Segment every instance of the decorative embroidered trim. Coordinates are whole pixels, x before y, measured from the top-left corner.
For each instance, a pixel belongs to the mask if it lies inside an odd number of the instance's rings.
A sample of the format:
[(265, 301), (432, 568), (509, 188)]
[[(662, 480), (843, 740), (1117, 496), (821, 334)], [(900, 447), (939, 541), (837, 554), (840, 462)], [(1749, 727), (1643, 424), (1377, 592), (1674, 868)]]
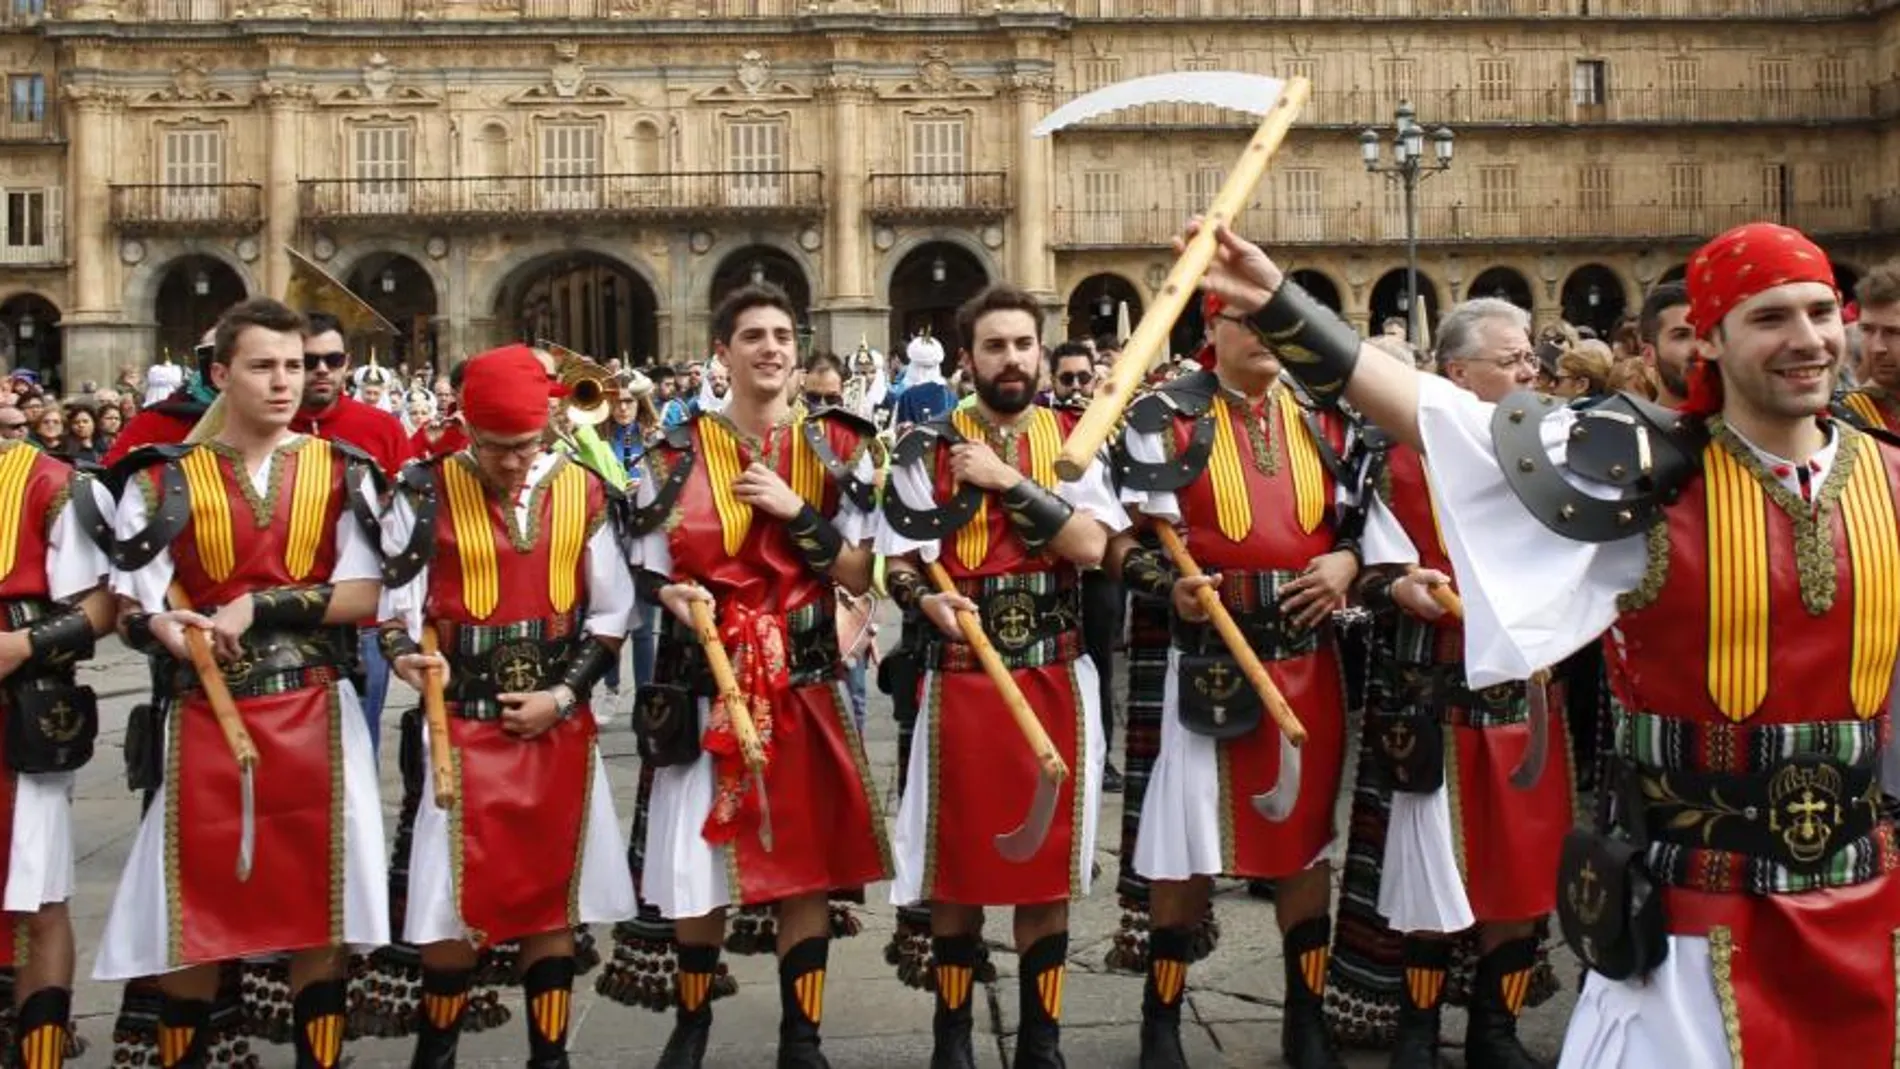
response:
[[(26, 515), (25, 500), (28, 478), (39, 455), (38, 450), (14, 448), (0, 455), (0, 575), (11, 574), (15, 563), (21, 526)], [(49, 512), (48, 523), (57, 515), (58, 509)]]
[(345, 943), (346, 853), (347, 842), (345, 823), (346, 789), (346, 765), (342, 735), (342, 708), (338, 687), (333, 684), (327, 687), (327, 720), (331, 783), (330, 798), (329, 891), (330, 944), (339, 947)]
[[(52, 531), (60, 516), (72, 499), (72, 483), (69, 481), (56, 489), (49, 503), (44, 520), (43, 536), (50, 544)], [(111, 514), (107, 512), (107, 519), (110, 520)]]
[(1671, 546), (1667, 519), (1663, 518), (1650, 525), (1645, 532), (1645, 547), (1646, 559), (1643, 573), (1636, 587), (1617, 596), (1618, 613), (1632, 613), (1653, 605), (1658, 598), (1667, 579)]
[[(1237, 872), (1239, 868), (1235, 808), (1235, 793), (1233, 789), (1231, 748), (1217, 743), (1215, 750), (1217, 760), (1220, 846), (1223, 873)], [(1179, 687), (1179, 652), (1170, 647), (1167, 677), (1174, 680)]]
[(1766, 494), (1793, 522), (1797, 568), (1804, 606), (1812, 616), (1822, 616), (1832, 609), (1837, 590), (1837, 574), (1830, 528), (1827, 521), (1843, 493), (1858, 458), (1854, 442), (1862, 433), (1841, 422), (1834, 423), (1839, 439), (1835, 461), (1811, 504), (1803, 501), (1769, 472), (1757, 453), (1719, 418), (1711, 421), (1711, 449), (1704, 452), (1707, 458), (1717, 442), (1750, 474)]
[[(180, 460), (188, 491), (192, 527), (200, 563), (213, 582), (221, 582), (229, 577), (235, 566), (235, 555), (231, 511), (216, 451), (205, 446), (188, 452)], [(238, 481), (243, 484), (249, 477), (239, 470)]]
[(1718, 925), (1709, 930), (1707, 938), (1711, 961), (1714, 984), (1723, 1019), (1724, 1028), (1733, 1069), (1744, 1069), (1743, 1045), (1737, 1000), (1733, 984), (1733, 959), (1734, 946), (1732, 932), (1728, 926)]
[(1459, 767), (1456, 730), (1447, 730), (1443, 733), (1444, 759), (1444, 788), (1447, 793), (1449, 820), (1455, 864), (1462, 884), (1468, 888), (1470, 884), (1467, 860), (1467, 848), (1463, 817), (1463, 806), (1460, 788), (1462, 777)]
[(571, 869), (567, 897), (567, 924), (571, 928), (581, 925), (580, 896), (591, 814), (591, 802), (594, 790), (599, 757), (597, 734), (589, 743), (584, 777), (583, 796), (580, 830), (577, 840), (575, 856)]
[(178, 703), (166, 718), (167, 745), (166, 750), (166, 770), (163, 790), (165, 795), (165, 823), (164, 850), (167, 939), (167, 963), (174, 968), (185, 966), (182, 915), (182, 879), (178, 785), (182, 784), (182, 757), (181, 732), (184, 713), (183, 703)]
[[(485, 619), (495, 610), (499, 595), (497, 552), (485, 494), (469, 461), (463, 455), (442, 464), (442, 480), (461, 570), (462, 598), (471, 615), (480, 621)], [(504, 503), (503, 513), (511, 511)]]
[(1848, 409), (1872, 426), (1885, 426), (1887, 422), (1883, 419), (1879, 404), (1864, 390), (1846, 393), (1843, 397), (1843, 402)]
[(795, 420), (785, 438), (791, 457), (789, 485), (801, 499), (822, 512), (827, 479), (825, 470), (816, 453), (804, 439), (804, 419)]
[(526, 525), (524, 530), (517, 518), (517, 509), (510, 507), (499, 507), (510, 544), (517, 554), (530, 554), (540, 542), (545, 501), (554, 482), (573, 462), (564, 455), (557, 455), (548, 472), (530, 491), (526, 503)]
[(833, 681), (822, 685), (830, 703), (830, 715), (843, 734), (857, 774), (859, 787), (872, 820), (873, 834), (878, 847), (883, 879), (890, 879), (894, 871), (894, 863), (883, 802), (875, 787), (875, 782), (861, 736), (852, 717), (846, 714), (849, 699), (842, 682)]
[[(1054, 462), (1062, 440), (1058, 420), (1050, 410), (1039, 407), (1031, 410), (1026, 418), (1009, 427), (999, 427), (991, 423), (975, 408), (959, 409), (952, 413), (952, 424), (966, 439), (985, 442), (998, 452), (999, 459), (1020, 471), (1023, 467), (1022, 442), (1027, 439), (1029, 446), (1029, 477), (1046, 490), (1056, 486)], [(975, 515), (956, 534), (955, 547), (958, 561), (967, 570), (975, 571), (989, 555), (989, 493), (981, 496)]]
[[(1071, 806), (1069, 877), (1070, 899), (1079, 902), (1083, 896), (1082, 875), (1094, 860), (1083, 855), (1086, 792), (1098, 789), (1098, 784), (1088, 780), (1088, 732), (1090, 725), (1090, 713), (1081, 690), (1074, 661), (1065, 666), (1063, 676), (1069, 692), (1074, 713), (1073, 725), (1075, 744), (1071, 755), (1073, 771), (1069, 779)], [(1060, 989), (1058, 985), (1054, 1017), (1060, 1015)]]
[(920, 899), (927, 901), (933, 897), (936, 890), (939, 855), (939, 824), (943, 817), (941, 806), (942, 716), (942, 695), (944, 681), (942, 672), (933, 671), (927, 674), (924, 701), (929, 716), (928, 765), (926, 782), (922, 786), (911, 780), (909, 789), (923, 789), (928, 792), (924, 870), (919, 886)]
[(1754, 714), (1765, 697), (1768, 682), (1770, 593), (1768, 525), (1762, 481), (1741, 463), (1730, 442), (1704, 451), (1705, 474), (1709, 648), (1707, 652), (1706, 683), (1712, 702), (1732, 721), (1739, 722)]
[(301, 451), (312, 439), (306, 436), (299, 436), (278, 446), (272, 453), (266, 489), (261, 495), (257, 492), (242, 455), (236, 448), (215, 439), (203, 443), (204, 447), (228, 461), (241, 494), (251, 510), (254, 523), (258, 530), (268, 529), (274, 517), (274, 505), (280, 495), (284, 459)]
[(310, 573), (325, 533), (329, 499), (334, 485), (334, 454), (329, 441), (313, 440), (309, 447), (300, 451), (296, 463), (297, 470), (293, 480), (290, 520), (284, 561), (291, 578), (302, 580)]
[(1896, 514), (1886, 470), (1872, 439), (1860, 434), (1841, 446), (1859, 454), (1844, 494), (1842, 517), (1847, 536), (1852, 583), (1853, 634), (1851, 659), (1850, 694), (1855, 713), (1864, 720), (1885, 709), (1896, 655), (1900, 650), (1900, 546), (1896, 537)]
[[(466, 939), (475, 947), (485, 947), (488, 941), (486, 933), (468, 926), (463, 902), (466, 891), (465, 852), (465, 807), (466, 801), (460, 748), (455, 745), (451, 734), (451, 766), (456, 785), (449, 813), (449, 846), (453, 897), (458, 921), (462, 923)], [(434, 804), (431, 800), (425, 799), (422, 804)]]
[[(1892, 934), (1893, 971), (1897, 989), (1900, 989), (1900, 929), (1896, 929)], [(1895, 1014), (1895, 1031), (1893, 1069), (1900, 1069), (1900, 999), (1896, 999)]]

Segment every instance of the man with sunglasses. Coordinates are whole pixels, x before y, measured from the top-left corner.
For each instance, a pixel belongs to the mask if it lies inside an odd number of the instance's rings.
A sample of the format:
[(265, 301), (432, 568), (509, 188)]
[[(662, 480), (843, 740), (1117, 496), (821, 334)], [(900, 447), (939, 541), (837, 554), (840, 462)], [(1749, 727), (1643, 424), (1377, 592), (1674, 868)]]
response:
[[(611, 490), (585, 465), (544, 445), (553, 386), (536, 351), (517, 343), (468, 361), (460, 400), (471, 443), (465, 452), (406, 466), (384, 525), (386, 597), (381, 610), (383, 649), (402, 679), (421, 690), (425, 669), (443, 670), (458, 794), (447, 811), (434, 803), (434, 763), (426, 758), (411, 844), (403, 940), (421, 946), (423, 1009), (412, 1065), (432, 1069), (453, 1067), (480, 952), (517, 939), (532, 1069), (564, 1069), (575, 958), (573, 927), (629, 919), (636, 904), (588, 698), (619, 652), (633, 604), (633, 583), (613, 528), (605, 522)], [(441, 655), (420, 654), (424, 628), (436, 628)]]
[(0, 441), (22, 440), (28, 435), (28, 424), (24, 413), (17, 407), (11, 404), (0, 406)]
[[(388, 412), (345, 395), (343, 385), (348, 382), (351, 359), (339, 320), (329, 313), (308, 310), (303, 341), (304, 380), (300, 408), (290, 427), (293, 431), (336, 442), (344, 442), (373, 457), (384, 474), (392, 478), (411, 455), (411, 445), (398, 419)], [(378, 646), (373, 619), (367, 619), (361, 632), (359, 654), (365, 683), (362, 704), (373, 745), (379, 750), (380, 719), (388, 688), (389, 667)]]

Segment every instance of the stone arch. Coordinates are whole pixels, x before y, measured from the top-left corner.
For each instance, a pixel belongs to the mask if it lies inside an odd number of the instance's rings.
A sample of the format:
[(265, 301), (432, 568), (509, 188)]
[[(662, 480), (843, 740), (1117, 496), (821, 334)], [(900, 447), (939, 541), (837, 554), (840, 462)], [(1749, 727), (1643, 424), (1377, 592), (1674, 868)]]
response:
[[(497, 323), (497, 336), (533, 341), (528, 335), (548, 336), (547, 340), (582, 351), (603, 361), (625, 353), (633, 363), (663, 359), (665, 313), (662, 292), (648, 264), (622, 255), (610, 242), (574, 237), (561, 240), (545, 240), (514, 251), (495, 265), (479, 308)], [(598, 290), (582, 301), (586, 308), (585, 322), (571, 322), (564, 313), (550, 317), (530, 316), (525, 305), (531, 290), (557, 274), (593, 276), (581, 279), (581, 285), (598, 285)]]
[(912, 252), (921, 247), (935, 243), (955, 245), (972, 256), (983, 269), (987, 278), (995, 280), (1005, 277), (1002, 266), (994, 254), (970, 233), (954, 228), (945, 227), (914, 231), (901, 237), (884, 253), (877, 272), (877, 298), (880, 304), (889, 306), (891, 302), (891, 285), (898, 269)]
[(0, 365), (8, 371), (25, 369), (38, 373), (41, 381), (57, 392), (63, 392), (69, 384), (65, 381), (61, 324), (65, 311), (49, 296), (32, 287), (19, 287), (0, 294)]
[(124, 311), (142, 325), (150, 326), (157, 323), (156, 304), (159, 287), (172, 268), (180, 261), (193, 256), (203, 256), (218, 260), (235, 272), (249, 295), (261, 294), (263, 289), (261, 281), (250, 265), (246, 264), (231, 251), (211, 242), (187, 241), (169, 245), (165, 255), (157, 255), (148, 247), (147, 258), (128, 273), (122, 290)]
[(1601, 340), (1609, 341), (1622, 317), (1629, 308), (1629, 287), (1622, 275), (1613, 268), (1599, 262), (1580, 264), (1571, 270), (1561, 287), (1560, 300), (1565, 321), (1578, 326), (1589, 326)]
[(1534, 291), (1529, 277), (1515, 267), (1508, 264), (1498, 264), (1481, 271), (1466, 288), (1464, 300), (1488, 297), (1504, 299), (1528, 312), (1533, 311), (1535, 302)]
[[(1076, 338), (1094, 337), (1106, 333), (1118, 333), (1116, 322), (1119, 306), (1125, 303), (1128, 307), (1130, 325), (1139, 322), (1146, 308), (1139, 285), (1119, 272), (1110, 270), (1093, 273), (1078, 281), (1071, 290), (1067, 303), (1065, 337)], [(1101, 303), (1108, 301), (1106, 315), (1102, 310)], [(1119, 337), (1117, 341), (1126, 342), (1126, 337)]]
[(1320, 302), (1343, 316), (1345, 312), (1343, 300), (1344, 288), (1327, 272), (1314, 267), (1302, 267), (1289, 270), (1288, 277), (1298, 283)]
[(401, 256), (411, 261), (427, 275), (434, 291), (438, 316), (443, 315), (450, 302), (450, 281), (441, 261), (429, 256), (423, 242), (402, 238), (377, 238), (361, 244), (354, 244), (347, 250), (340, 247), (330, 263), (322, 266), (336, 278), (347, 281), (351, 274), (366, 261), (377, 256)]
[[(690, 290), (687, 296), (687, 305), (695, 315), (710, 314), (715, 279), (724, 263), (736, 252), (751, 247), (768, 248), (784, 256), (797, 266), (814, 296), (824, 292), (823, 281), (817, 262), (788, 235), (749, 230), (730, 234), (719, 239), (703, 253), (696, 256), (690, 279)], [(694, 346), (706, 344), (706, 339), (690, 339), (687, 344)]]

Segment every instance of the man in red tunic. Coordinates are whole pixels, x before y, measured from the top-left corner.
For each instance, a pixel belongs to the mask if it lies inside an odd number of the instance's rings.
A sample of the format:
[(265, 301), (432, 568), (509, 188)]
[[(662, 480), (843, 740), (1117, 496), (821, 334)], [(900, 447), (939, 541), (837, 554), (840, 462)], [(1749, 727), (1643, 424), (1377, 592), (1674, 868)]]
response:
[(326, 312), (306, 312), (307, 332), (304, 340), (305, 382), (299, 411), (291, 427), (294, 431), (335, 441), (344, 441), (375, 458), (382, 470), (392, 478), (413, 453), (397, 417), (382, 409), (364, 403), (346, 395), (342, 387), (348, 382), (351, 359), (337, 317)]
[(0, 965), (15, 969), (13, 1063), (23, 1069), (55, 1069), (64, 1063), (71, 1009), (74, 945), (68, 906), (74, 879), (71, 801), (76, 771), (91, 757), (97, 730), (96, 703), (91, 689), (75, 686), (74, 666), (92, 655), (95, 636), (110, 628), (115, 609), (103, 582), (108, 568), (110, 496), (92, 479), (20, 441), (0, 442), (0, 628), (0, 705), (8, 722), (0, 781), (0, 880), (8, 922), (0, 931)]
[[(976, 384), (975, 404), (911, 429), (896, 449), (876, 548), (890, 559), (885, 583), (900, 606), (918, 606), (940, 632), (926, 651), (920, 715), (895, 836), (898, 868), (891, 901), (900, 906), (929, 902), (936, 975), (933, 1069), (973, 1067), (973, 982), (985, 906), (1012, 906), (1014, 944), (1020, 956), (1020, 1022), (1013, 1062), (1016, 1069), (1058, 1069), (1070, 899), (1089, 893), (1105, 746), (1100, 729), (1097, 672), (1082, 647), (1079, 569), (1098, 564), (1110, 533), (1128, 522), (1099, 461), (1072, 484), (1055, 478), (1062, 431), (1055, 412), (1032, 404), (1043, 361), (1041, 309), (1033, 296), (1001, 283), (974, 297), (958, 311), (958, 335), (967, 346), (961, 355)], [(1053, 814), (1039, 843), (1031, 836), (1019, 861), (1004, 858), (997, 840), (1017, 830), (1047, 788), (1040, 764), (1016, 727), (956, 621), (957, 611), (977, 612), (1000, 659), (1071, 774), (1055, 788)], [(954, 594), (939, 593), (921, 574), (926, 562), (941, 565), (957, 586)]]
[[(344, 945), (372, 947), (387, 942), (386, 881), (381, 810), (370, 743), (348, 674), (356, 645), (353, 622), (374, 613), (379, 587), (368, 458), (352, 449), (290, 432), (303, 377), (302, 316), (272, 300), (252, 300), (233, 308), (220, 319), (208, 375), (225, 397), (226, 425), (204, 444), (152, 452), (117, 507), (113, 586), (124, 606), (120, 629), (134, 649), (162, 649), (178, 660), (180, 703), (169, 719), (167, 775), (133, 845), (102, 941), (94, 978), (114, 981), (162, 973), (159, 1046), (163, 1066), (204, 1066), (212, 1038), (208, 1020), (222, 961), (289, 952), (297, 1066), (330, 1069), (340, 1058), (344, 1029)], [(207, 631), (243, 725), (258, 752), (254, 768), (240, 772), (222, 717), (205, 698), (188, 663), (185, 629)]]
[(194, 351), (196, 368), (187, 375), (182, 386), (156, 403), (142, 408), (122, 427), (102, 461), (107, 466), (115, 465), (137, 448), (153, 445), (167, 445), (183, 442), (218, 395), (207, 374), (215, 330), (208, 330)]
[[(1193, 932), (1207, 911), (1212, 879), (1218, 875), (1276, 881), (1275, 906), (1285, 943), (1287, 1009), (1281, 1046), (1290, 1065), (1308, 1069), (1338, 1065), (1321, 1012), (1329, 944), (1330, 871), (1326, 856), (1345, 761), (1344, 691), (1329, 620), (1358, 572), (1358, 556), (1343, 517), (1347, 423), (1337, 413), (1315, 414), (1281, 381), (1281, 358), (1216, 299), (1203, 300), (1209, 344), (1202, 361), (1212, 365), (1167, 383), (1131, 408), (1117, 464), (1124, 497), (1144, 517), (1184, 528), (1187, 549), (1210, 575), (1218, 575), (1218, 590), (1230, 611), (1308, 731), (1298, 783), (1282, 778), (1283, 734), (1264, 718), (1264, 711), (1194, 597), (1217, 580), (1178, 578), (1171, 561), (1123, 535), (1109, 552), (1130, 587), (1172, 601), (1174, 622), (1159, 753), (1143, 799), (1135, 868), (1150, 884), (1152, 914), (1142, 1045), (1143, 1067), (1172, 1069), (1186, 1064), (1177, 1033)], [(1277, 818), (1262, 813), (1260, 799), (1271, 791), (1289, 791)]]
[[(1465, 1053), (1471, 1069), (1530, 1069), (1537, 1064), (1518, 1039), (1516, 1023), (1536, 960), (1535, 927), (1554, 907), (1560, 848), (1575, 819), (1569, 747), (1557, 689), (1541, 683), (1543, 712), (1533, 713), (1528, 685), (1509, 683), (1474, 691), (1465, 685), (1462, 623), (1433, 600), (1432, 587), (1455, 583), (1423, 458), (1415, 448), (1395, 443), (1387, 452), (1378, 498), (1404, 532), (1396, 541), (1366, 540), (1366, 561), (1378, 568), (1364, 584), (1368, 605), (1398, 610), (1383, 616), (1368, 730), (1380, 765), (1394, 792), (1381, 871), (1379, 909), (1393, 929), (1405, 935), (1397, 1033), (1389, 1064), (1394, 1069), (1435, 1069), (1438, 1049), (1440, 1008), (1452, 954), (1451, 937), (1479, 925), (1479, 956), (1469, 1001)], [(1478, 298), (1452, 308), (1438, 324), (1436, 359), (1446, 379), (1489, 404), (1532, 386), (1537, 374), (1526, 311), (1500, 299)], [(1528, 767), (1533, 715), (1541, 716), (1548, 734), (1540, 768)], [(1520, 767), (1529, 783), (1512, 782)]]
[(1900, 502), (1900, 451), (1823, 414), (1845, 349), (1840, 299), (1826, 255), (1800, 232), (1760, 222), (1719, 234), (1689, 260), (1690, 322), (1709, 350), (1690, 372), (1680, 413), (1617, 397), (1578, 410), (1523, 392), (1492, 406), (1363, 345), (1254, 246), (1223, 229), (1209, 282), (1267, 334), (1299, 349), (1295, 373), (1324, 399), (1343, 397), (1387, 431), (1424, 452), (1466, 612), (1465, 663), (1471, 687), (1524, 678), (1606, 632), (1614, 739), (1612, 831), (1574, 833), (1565, 848), (1557, 908), (1572, 946), (1591, 967), (1565, 1040), (1564, 1069), (1766, 1065), (1795, 1069), (1892, 1064), (1900, 1052), (1895, 1026), (1900, 919), (1900, 850), (1879, 790), (1900, 780), (1888, 704), (1900, 640)]
[[(871, 425), (832, 407), (794, 419), (785, 386), (796, 365), (795, 309), (782, 289), (744, 286), (724, 299), (712, 316), (715, 349), (732, 378), (724, 413), (701, 412), (648, 450), (635, 511), (636, 562), (649, 597), (665, 606), (654, 683), (642, 698), (642, 758), (656, 766), (646, 830), (641, 897), (675, 924), (678, 947), (677, 1022), (658, 1063), (664, 1069), (701, 1066), (711, 1026), (710, 995), (729, 906), (775, 906), (781, 1007), (778, 1062), (781, 1069), (825, 1067), (820, 1038), (830, 927), (828, 894), (888, 878), (890, 865), (883, 819), (844, 688), (835, 622), (834, 584), (859, 594), (870, 586)], [(767, 758), (762, 776), (749, 772), (736, 742), (736, 710), (718, 693), (689, 619), (693, 600), (709, 603)]]

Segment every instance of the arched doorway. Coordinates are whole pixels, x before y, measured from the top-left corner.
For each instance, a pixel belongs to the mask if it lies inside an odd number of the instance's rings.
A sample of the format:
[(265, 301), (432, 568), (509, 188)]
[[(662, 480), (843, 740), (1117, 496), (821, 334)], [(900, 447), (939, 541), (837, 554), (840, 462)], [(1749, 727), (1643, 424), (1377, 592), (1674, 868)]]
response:
[(1601, 340), (1611, 340), (1627, 308), (1624, 286), (1614, 271), (1600, 264), (1590, 264), (1576, 269), (1565, 281), (1561, 294), (1564, 320), (1575, 326), (1589, 326)]
[(1203, 313), (1204, 290), (1196, 290), (1173, 325), (1169, 337), (1170, 358), (1182, 358), (1191, 356), (1199, 351), (1207, 341), (1206, 334), (1206, 322)]
[(1683, 282), (1687, 275), (1687, 263), (1680, 263), (1663, 272), (1657, 281), (1657, 285)]
[[(1104, 273), (1087, 277), (1076, 285), (1068, 301), (1065, 337), (1080, 339), (1113, 336), (1121, 344), (1143, 314), (1143, 304), (1137, 288), (1119, 275)], [(1129, 330), (1122, 330), (1118, 324), (1123, 305), (1127, 310)]]
[(813, 333), (810, 316), (811, 285), (800, 265), (782, 250), (770, 246), (754, 245), (735, 250), (723, 259), (714, 274), (710, 294), (709, 311), (716, 308), (729, 293), (747, 284), (771, 284), (785, 291), (793, 305), (801, 360), (809, 354)]
[(64, 390), (60, 331), (58, 327), (60, 313), (57, 307), (37, 293), (19, 293), (0, 304), (0, 366), (7, 371), (32, 370), (43, 383), (56, 390)]
[(243, 280), (232, 267), (213, 256), (194, 254), (180, 258), (168, 267), (159, 285), (155, 302), (156, 340), (160, 353), (170, 353), (175, 363), (190, 366), (189, 356), (204, 332), (215, 324), (224, 311), (250, 296)]
[(955, 318), (959, 307), (982, 290), (989, 282), (986, 270), (973, 254), (952, 242), (933, 242), (922, 245), (905, 255), (893, 272), (889, 289), (891, 306), (888, 351), (900, 351), (908, 339), (926, 327), (943, 344), (947, 357), (953, 357), (965, 342), (956, 335)]
[(516, 270), (497, 292), (495, 313), (514, 339), (530, 342), (546, 340), (602, 361), (618, 357), (629, 366), (645, 365), (658, 358), (657, 299), (645, 280), (629, 266), (598, 253), (572, 252), (540, 258)]
[[(355, 264), (345, 284), (394, 326), (398, 334), (392, 339), (385, 336), (352, 340), (357, 348), (375, 347), (378, 361), (385, 366), (409, 369), (446, 370), (447, 360), (440, 359), (436, 346), (435, 319), (437, 312), (437, 295), (432, 277), (417, 261), (401, 253), (370, 252)], [(367, 358), (368, 352), (357, 352), (359, 362)]]
[(1344, 314), (1343, 302), (1338, 288), (1331, 278), (1321, 272), (1311, 269), (1297, 269), (1289, 273), (1288, 277), (1318, 301), (1337, 313)]
[[(1408, 272), (1404, 267), (1386, 272), (1375, 284), (1371, 294), (1369, 332), (1376, 335), (1383, 332), (1385, 322), (1394, 318), (1407, 323), (1411, 322), (1409, 311)], [(1442, 309), (1437, 284), (1422, 269), (1417, 276), (1417, 285), (1423, 312), (1425, 336), (1408, 339), (1422, 348), (1429, 343), (1431, 334)]]
[(1508, 267), (1500, 266), (1487, 269), (1474, 278), (1466, 292), (1466, 299), (1491, 298), (1506, 300), (1527, 312), (1532, 311), (1534, 297), (1530, 283), (1520, 272)]

